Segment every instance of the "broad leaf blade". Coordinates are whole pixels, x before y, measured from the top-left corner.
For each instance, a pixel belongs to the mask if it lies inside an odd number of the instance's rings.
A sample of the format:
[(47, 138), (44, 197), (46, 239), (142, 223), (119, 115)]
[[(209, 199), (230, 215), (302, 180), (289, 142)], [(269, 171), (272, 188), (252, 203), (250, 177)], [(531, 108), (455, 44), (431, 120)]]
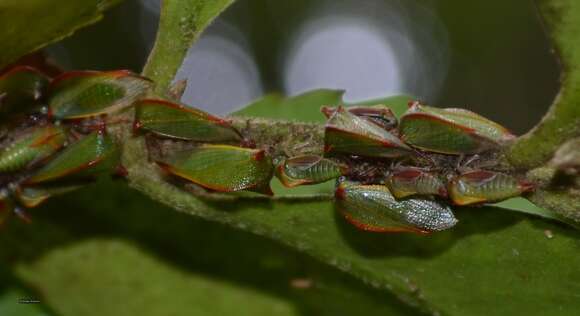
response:
[(320, 89), (309, 92), (290, 98), (283, 97), (278, 94), (274, 94), (268, 95), (239, 110), (232, 114), (237, 115), (260, 117), (265, 117), (275, 119), (291, 119), (304, 122), (324, 122), (326, 119), (320, 111), (320, 107), (326, 105), (338, 105), (342, 104), (342, 96), (345, 91), (335, 90)]
[(407, 110), (407, 103), (415, 98), (405, 95), (393, 96), (366, 101), (347, 103), (342, 100), (344, 92), (343, 90), (320, 89), (311, 91), (292, 97), (284, 97), (276, 93), (267, 95), (236, 111), (231, 115), (238, 116), (244, 116), (265, 117), (275, 119), (282, 119), (287, 120), (291, 119), (304, 122), (318, 122), (322, 123), (327, 120), (320, 111), (321, 106), (356, 105), (370, 105), (383, 104), (389, 107), (398, 117)]
[[(72, 195), (52, 199), (42, 207), (33, 211), (34, 226), (12, 221), (0, 235), (0, 260), (4, 262), (9, 258), (17, 269), (17, 275), (28, 284), (43, 293), (43, 300), (62, 315), (159, 315), (170, 309), (176, 315), (233, 315), (333, 315), (342, 314), (415, 315), (413, 310), (400, 304), (388, 293), (368, 288), (352, 277), (273, 241), (173, 211), (150, 200), (120, 183), (103, 182), (99, 185), (85, 188)], [(94, 196), (108, 196), (99, 203), (85, 203), (94, 200)], [(28, 247), (14, 247), (15, 241)], [(104, 298), (109, 304), (100, 304)]]
[[(133, 184), (152, 196), (189, 214), (232, 225), (272, 238), (309, 254), (318, 259), (349, 273), (373, 286), (393, 292), (405, 301), (428, 310), (461, 315), (485, 315), (488, 307), (505, 298), (505, 293), (510, 293), (510, 303), (497, 306), (497, 314), (533, 313), (543, 307), (545, 301), (558, 301), (569, 311), (580, 309), (580, 302), (569, 295), (568, 280), (580, 280), (580, 272), (574, 267), (580, 264), (580, 257), (569, 252), (576, 246), (579, 235), (575, 230), (489, 207), (479, 208), (466, 208), (457, 213), (460, 222), (454, 229), (424, 237), (396, 235), (376, 235), (356, 230), (336, 215), (331, 202), (315, 202), (283, 201), (273, 202), (239, 201), (234, 204), (204, 202), (165, 183), (149, 178), (133, 178)], [(550, 239), (543, 234), (549, 229), (555, 237)]]
[(32, 302), (38, 299), (37, 297), (31, 297), (28, 292), (20, 288), (11, 288), (3, 291), (0, 295), (0, 315), (36, 316), (45, 316), (56, 315), (47, 312), (41, 303)]
[(0, 6), (0, 40), (3, 44), (0, 53), (0, 68), (26, 54), (70, 35), (75, 31), (80, 28), (96, 22), (101, 19), (104, 11), (122, 1), (120, 0), (60, 0), (56, 2), (52, 0), (29, 0), (25, 1), (11, 0), (4, 0)]
[(557, 220), (562, 220), (557, 215), (547, 210), (541, 208), (535, 205), (529, 201), (523, 198), (513, 198), (505, 201), (500, 202), (494, 204), (495, 206), (513, 211), (540, 216), (545, 218)]

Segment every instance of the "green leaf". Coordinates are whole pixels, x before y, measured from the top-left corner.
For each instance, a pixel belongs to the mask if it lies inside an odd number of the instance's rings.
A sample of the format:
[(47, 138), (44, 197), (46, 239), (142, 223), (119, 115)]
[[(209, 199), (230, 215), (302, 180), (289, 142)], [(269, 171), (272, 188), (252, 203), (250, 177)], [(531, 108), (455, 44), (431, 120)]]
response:
[[(16, 275), (29, 285), (42, 293), (42, 300), (61, 315), (159, 315), (170, 309), (173, 315), (330, 315), (345, 314), (414, 315), (413, 310), (398, 303), (392, 295), (369, 288), (350, 276), (327, 266), (307, 256), (263, 238), (179, 213), (153, 202), (119, 182), (108, 181), (79, 191), (72, 195), (52, 199), (41, 208), (33, 210), (33, 226), (12, 221), (0, 235), (0, 261), (5, 262), (9, 259), (16, 268)], [(97, 203), (86, 203), (96, 196), (108, 196)], [(16, 242), (23, 247), (14, 247)]]
[(224, 10), (235, 1), (233, 0), (171, 0), (162, 2), (161, 14), (157, 36), (153, 49), (143, 70), (143, 74), (156, 82), (156, 91), (160, 94), (165, 94), (186, 53), (190, 47), (208, 25)]
[(7, 315), (30, 316), (44, 316), (55, 315), (47, 312), (43, 306), (37, 303), (23, 303), (22, 300), (36, 300), (37, 298), (31, 296), (27, 291), (20, 288), (11, 288), (0, 293), (0, 315)]
[(242, 116), (265, 117), (275, 119), (282, 119), (287, 120), (291, 119), (303, 122), (318, 122), (322, 123), (327, 120), (320, 111), (321, 106), (356, 105), (369, 105), (384, 104), (391, 108), (396, 115), (399, 116), (406, 111), (408, 101), (414, 99), (414, 97), (404, 95), (387, 97), (368, 101), (349, 103), (344, 102), (342, 98), (345, 91), (339, 90), (320, 89), (307, 92), (293, 97), (287, 98), (279, 94), (273, 94), (267, 95), (231, 114), (235, 116)]
[[(133, 167), (129, 170), (131, 185), (155, 199), (186, 213), (247, 230), (279, 241), (354, 276), (385, 295), (391, 292), (407, 303), (427, 311), (454, 315), (485, 315), (492, 304), (496, 314), (534, 313), (549, 303), (570, 313), (580, 307), (580, 301), (570, 295), (571, 288), (565, 284), (571, 280), (580, 280), (580, 271), (572, 267), (580, 264), (580, 257), (570, 252), (577, 244), (579, 233), (573, 229), (494, 207), (461, 208), (456, 212), (459, 222), (454, 229), (424, 237), (412, 235), (396, 234), (377, 235), (355, 229), (338, 216), (331, 201), (281, 198), (273, 201), (239, 200), (234, 203), (203, 201), (174, 187), (156, 176), (156, 170), (145, 161), (139, 161), (129, 154), (125, 164)], [(299, 113), (317, 115), (320, 103), (303, 104)], [(269, 108), (280, 108), (288, 116), (292, 112), (273, 102), (270, 96), (266, 107), (263, 102), (260, 108), (275, 115)], [(143, 144), (142, 140), (134, 139), (127, 148), (126, 153), (139, 153)], [(511, 303), (498, 305), (494, 303), (505, 299), (508, 294)], [(324, 183), (325, 188), (331, 188), (333, 183)], [(321, 189), (316, 186), (302, 190)], [(288, 190), (288, 195), (297, 191)], [(287, 100), (282, 104), (292, 104)]]
[[(18, 270), (25, 279), (39, 283), (43, 290), (50, 295), (46, 298), (64, 315), (118, 315), (125, 311), (125, 315), (163, 315), (169, 308), (183, 315), (297, 315), (292, 304), (274, 296), (237, 285), (226, 280), (214, 280), (206, 277), (201, 273), (181, 271), (175, 268), (129, 242), (120, 240), (101, 240), (95, 239), (76, 243), (70, 246), (66, 246), (46, 255), (34, 263), (22, 265)], [(75, 281), (67, 285), (65, 280), (75, 275)], [(96, 297), (108, 303), (97, 305)], [(83, 265), (71, 265), (70, 262), (84, 262)], [(59, 266), (67, 266), (64, 270), (54, 269)]]
[(6, 265), (0, 265), (0, 315), (44, 316), (55, 315), (41, 299), (40, 295), (31, 290), (27, 285), (17, 278), (14, 275)]
[[(429, 310), (447, 314), (468, 315), (486, 315), (489, 306), (505, 298), (507, 292), (510, 297), (510, 304), (494, 305), (496, 314), (532, 313), (543, 307), (546, 301), (560, 302), (559, 306), (570, 312), (580, 308), (580, 301), (569, 295), (571, 290), (566, 284), (572, 280), (580, 280), (580, 271), (574, 268), (580, 263), (580, 256), (568, 251), (577, 247), (578, 233), (574, 230), (491, 207), (463, 209), (457, 213), (459, 222), (455, 229), (425, 237), (409, 235), (378, 235), (356, 230), (336, 215), (331, 202), (269, 201), (238, 201), (234, 204), (204, 202), (152, 177), (143, 178), (133, 177), (133, 185), (153, 197), (186, 213), (241, 228), (279, 241), (340, 269), (383, 291), (391, 291), (405, 301)], [(543, 233), (549, 229), (555, 237), (549, 240)]]
[(270, 94), (233, 113), (234, 116), (240, 116), (265, 117), (274, 119), (295, 120), (303, 122), (323, 122), (327, 120), (320, 112), (320, 107), (326, 105), (338, 105), (343, 104), (342, 97), (345, 91), (339, 90), (333, 90), (321, 89), (309, 92), (290, 98), (286, 98), (279, 94)]
[(514, 198), (494, 204), (495, 206), (514, 211), (539, 216), (544, 218), (556, 220), (561, 221), (562, 219), (554, 213), (539, 207), (527, 200), (523, 198)]
[(0, 15), (0, 42), (3, 43), (0, 53), (0, 68), (26, 54), (69, 36), (77, 30), (100, 20), (103, 16), (103, 12), (122, 0), (59, 0), (57, 4), (52, 0), (29, 0), (25, 1), (11, 0), (2, 0)]

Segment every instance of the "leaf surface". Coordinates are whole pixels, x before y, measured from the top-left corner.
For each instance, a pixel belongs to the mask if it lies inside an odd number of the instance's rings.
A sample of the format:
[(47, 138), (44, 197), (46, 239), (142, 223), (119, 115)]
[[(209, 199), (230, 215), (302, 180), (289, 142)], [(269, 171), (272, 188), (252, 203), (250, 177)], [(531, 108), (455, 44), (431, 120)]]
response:
[[(374, 234), (357, 230), (348, 224), (336, 213), (332, 202), (305, 198), (280, 198), (274, 201), (260, 200), (239, 200), (234, 203), (203, 201), (160, 180), (146, 163), (141, 162), (130, 173), (133, 186), (154, 198), (183, 212), (243, 229), (278, 241), (350, 274), (381, 293), (393, 293), (406, 303), (426, 311), (455, 315), (486, 315), (491, 305), (497, 315), (520, 313), (535, 314), (543, 308), (561, 308), (562, 314), (569, 314), (580, 307), (580, 302), (574, 295), (572, 280), (580, 280), (580, 271), (574, 268), (580, 261), (580, 256), (569, 250), (579, 248), (578, 233), (575, 229), (492, 206), (455, 209), (459, 222), (452, 230), (425, 236), (406, 234)], [(292, 99), (268, 97), (251, 105), (252, 115), (260, 115), (258, 109), (276, 116), (271, 108), (283, 110), (286, 119), (294, 118), (284, 106), (293, 103)], [(299, 112), (301, 120), (314, 121), (324, 116), (318, 113), (321, 99), (317, 97), (316, 102), (302, 107)], [(300, 191), (292, 190), (282, 191), (283, 194), (309, 194), (332, 189), (332, 182), (316, 186), (306, 187)], [(139, 152), (140, 140), (135, 140), (127, 152)], [(327, 93), (328, 100), (336, 102), (336, 94)], [(509, 304), (495, 304), (509, 297)], [(305, 94), (296, 98), (304, 98), (311, 95)], [(304, 113), (315, 115), (309, 118)]]
[[(4, 227), (0, 236), (0, 262), (11, 261), (17, 280), (2, 279), (2, 289), (7, 295), (23, 283), (37, 291), (36, 296), (60, 315), (160, 315), (170, 310), (175, 315), (333, 315), (344, 313), (415, 315), (415, 311), (401, 304), (390, 294), (372, 289), (350, 276), (296, 251), (264, 238), (177, 212), (152, 201), (120, 182), (105, 181), (68, 195), (55, 198), (33, 212), (33, 226), (14, 221)], [(94, 197), (108, 196), (96, 203)]]
[(3, 43), (0, 53), (0, 69), (26, 54), (71, 35), (78, 29), (96, 22), (102, 18), (104, 11), (122, 1), (120, 0), (60, 0), (56, 2), (52, 0), (29, 0), (25, 1), (11, 0), (3, 0), (0, 6), (0, 42)]

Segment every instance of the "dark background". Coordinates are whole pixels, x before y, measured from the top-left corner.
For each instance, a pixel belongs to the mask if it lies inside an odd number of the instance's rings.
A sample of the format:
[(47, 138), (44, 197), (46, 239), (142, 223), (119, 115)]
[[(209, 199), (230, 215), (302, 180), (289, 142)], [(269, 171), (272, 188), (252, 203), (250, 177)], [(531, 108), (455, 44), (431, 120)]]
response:
[[(518, 134), (524, 133), (540, 119), (557, 92), (559, 68), (532, 0), (512, 0), (472, 1), (450, 0), (429, 1), (353, 0), (294, 0), (290, 1), (242, 0), (237, 2), (213, 24), (192, 49), (177, 77), (188, 78), (189, 84), (183, 101), (221, 115), (242, 106), (268, 92), (279, 91), (292, 95), (316, 88), (345, 89), (345, 101), (356, 101), (404, 93), (417, 96), (426, 103), (442, 106), (457, 106), (471, 109), (505, 125)], [(106, 69), (127, 68), (140, 71), (153, 42), (158, 19), (159, 5), (156, 0), (139, 1), (129, 0), (109, 13), (104, 21), (81, 31), (72, 37), (49, 48), (50, 53), (67, 68)]]

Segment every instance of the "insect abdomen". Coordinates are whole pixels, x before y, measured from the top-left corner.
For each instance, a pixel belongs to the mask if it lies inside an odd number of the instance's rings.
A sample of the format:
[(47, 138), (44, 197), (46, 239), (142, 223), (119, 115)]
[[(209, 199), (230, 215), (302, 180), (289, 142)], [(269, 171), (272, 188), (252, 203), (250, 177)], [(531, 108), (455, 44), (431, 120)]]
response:
[(532, 190), (534, 186), (526, 181), (521, 181), (512, 176), (506, 174), (488, 171), (474, 171), (467, 173), (461, 174), (450, 181), (449, 186), (449, 192), (454, 203), (458, 205), (465, 205), (479, 203), (494, 202), (517, 196), (525, 192)]

